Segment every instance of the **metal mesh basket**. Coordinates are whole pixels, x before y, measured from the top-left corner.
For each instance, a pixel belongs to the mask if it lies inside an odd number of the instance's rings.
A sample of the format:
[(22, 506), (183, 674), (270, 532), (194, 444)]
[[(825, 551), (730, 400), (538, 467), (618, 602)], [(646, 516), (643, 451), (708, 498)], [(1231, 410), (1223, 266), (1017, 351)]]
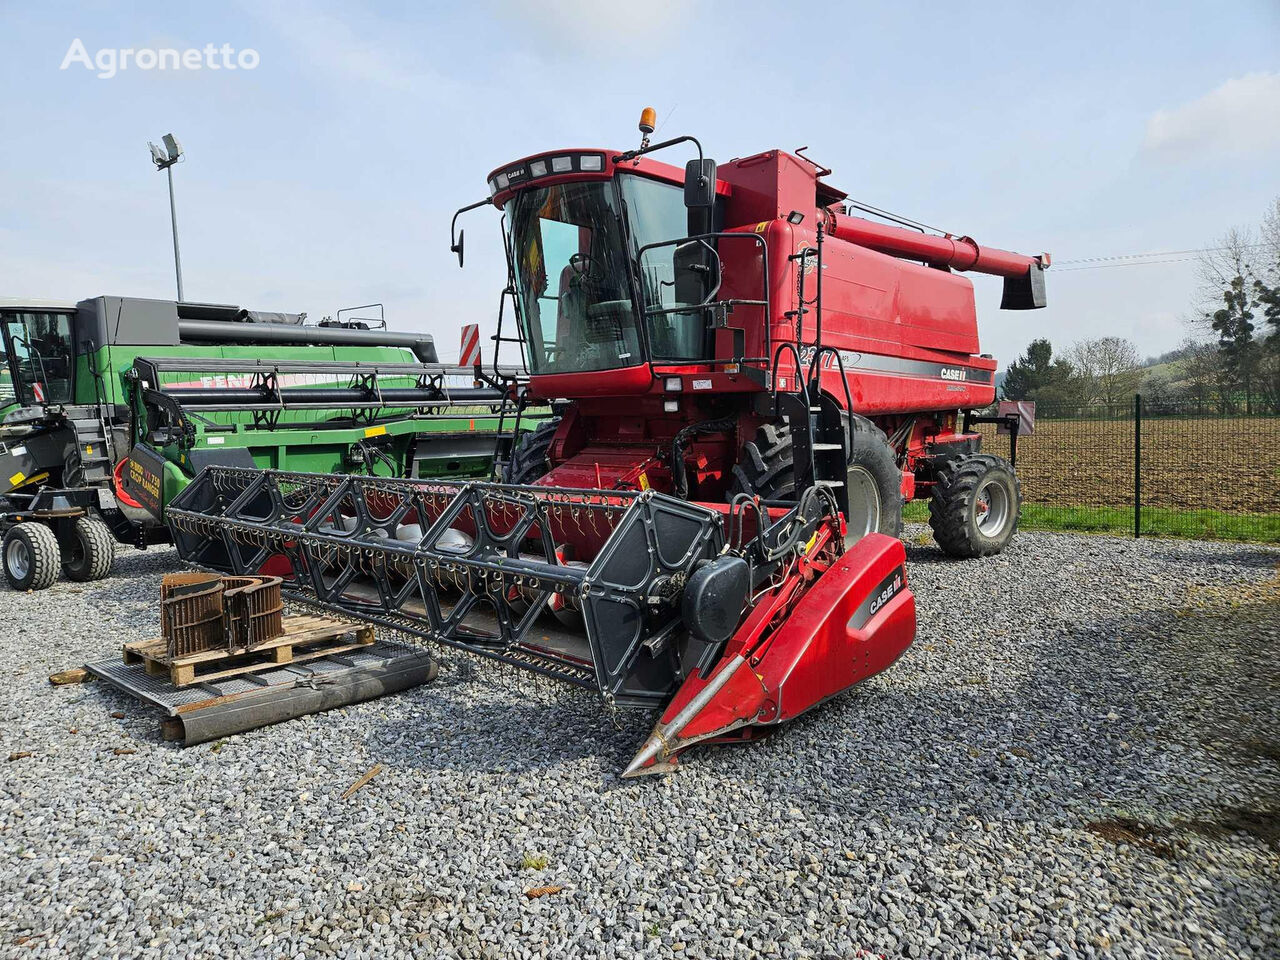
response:
[(283, 604), (281, 598), (281, 577), (227, 577), (223, 580), (225, 587), (223, 616), (228, 649), (234, 651), (249, 651), (281, 635), (283, 631)]
[(218, 647), (223, 643), (223, 582), (220, 576), (203, 573), (172, 573), (164, 576), (161, 586), (161, 613), (162, 633), (170, 659)]
[(212, 650), (225, 650), (230, 653), (251, 651), (283, 633), (283, 608), (280, 577), (242, 576), (225, 577), (203, 573), (175, 573), (164, 576), (161, 587), (161, 609), (162, 633), (168, 656), (172, 659)]

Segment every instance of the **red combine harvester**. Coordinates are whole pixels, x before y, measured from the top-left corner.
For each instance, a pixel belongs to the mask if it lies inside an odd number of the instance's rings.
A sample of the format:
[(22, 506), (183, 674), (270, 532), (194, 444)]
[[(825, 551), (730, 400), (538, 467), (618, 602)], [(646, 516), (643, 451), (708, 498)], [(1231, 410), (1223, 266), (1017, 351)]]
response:
[[(166, 512), (182, 557), (229, 573), (280, 573), (297, 597), (597, 690), (610, 705), (661, 708), (656, 727), (625, 773), (666, 771), (690, 744), (749, 740), (893, 664), (915, 636), (915, 612), (900, 534), (903, 501), (928, 497), (935, 539), (952, 556), (985, 556), (1002, 550), (1016, 530), (1021, 496), (1012, 465), (981, 450), (973, 412), (993, 402), (996, 362), (979, 351), (973, 285), (954, 270), (1004, 276), (1004, 309), (1042, 308), (1047, 256), (1031, 257), (849, 214), (849, 201), (808, 158), (775, 150), (716, 166), (692, 136), (650, 145), (652, 110), (644, 111), (639, 150), (554, 150), (499, 167), (489, 178), (491, 196), (458, 212), (491, 205), (503, 211), (509, 281), (500, 306), (492, 369), (476, 375), (495, 381), (503, 344), (519, 345), (528, 375), (501, 383), (520, 404), (554, 402), (561, 416), (525, 433), (503, 468), (503, 483), (435, 482), (208, 467)], [(649, 156), (680, 143), (699, 153), (682, 171)], [(451, 248), (463, 262), (463, 234), (456, 233)]]

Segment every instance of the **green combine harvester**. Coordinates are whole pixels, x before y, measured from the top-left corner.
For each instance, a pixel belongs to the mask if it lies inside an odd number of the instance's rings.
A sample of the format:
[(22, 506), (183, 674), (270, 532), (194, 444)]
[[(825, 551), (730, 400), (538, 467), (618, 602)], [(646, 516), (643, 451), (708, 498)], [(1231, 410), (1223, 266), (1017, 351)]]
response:
[(354, 319), (304, 324), (305, 315), (254, 312), (236, 306), (104, 296), (78, 302), (0, 300), (0, 527), (5, 578), (14, 589), (44, 589), (62, 572), (71, 580), (95, 580), (109, 575), (117, 542), (140, 547), (169, 541), (163, 521), (166, 506), (203, 467), (214, 464), (321, 473), (348, 473), (392, 477), (492, 477), (509, 457), (517, 431), (535, 426), (546, 410), (523, 410), (517, 370), (440, 364), (430, 335), (386, 330), (384, 322)]

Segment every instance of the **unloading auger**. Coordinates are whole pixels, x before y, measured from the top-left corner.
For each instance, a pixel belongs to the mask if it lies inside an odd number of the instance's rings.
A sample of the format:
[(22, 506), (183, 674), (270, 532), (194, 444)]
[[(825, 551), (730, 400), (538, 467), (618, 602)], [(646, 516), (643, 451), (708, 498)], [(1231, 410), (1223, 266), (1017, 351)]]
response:
[(845, 549), (843, 522), (830, 489), (811, 486), (792, 507), (767, 506), (745, 493), (726, 505), (691, 503), (664, 493), (293, 473), (215, 466), (204, 469), (166, 511), (182, 559), (233, 575), (268, 573), (283, 576), (287, 595), (598, 691), (610, 706), (662, 708), (662, 716), (625, 775), (669, 770), (680, 751), (697, 742), (749, 739), (890, 665), (910, 643), (915, 627), (914, 599), (907, 587), (902, 543), (871, 533)]

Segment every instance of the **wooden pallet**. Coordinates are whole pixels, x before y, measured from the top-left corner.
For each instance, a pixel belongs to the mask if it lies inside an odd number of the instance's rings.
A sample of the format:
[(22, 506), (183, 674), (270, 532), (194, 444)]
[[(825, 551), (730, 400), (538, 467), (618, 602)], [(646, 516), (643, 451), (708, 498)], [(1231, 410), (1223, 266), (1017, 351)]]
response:
[(352, 650), (375, 643), (374, 628), (318, 615), (297, 615), (284, 617), (282, 634), (248, 652), (229, 653), (224, 650), (212, 650), (169, 659), (164, 638), (125, 644), (122, 649), (125, 664), (141, 663), (149, 675), (168, 675), (173, 686), (181, 687), (274, 668), (285, 664), (298, 663)]

